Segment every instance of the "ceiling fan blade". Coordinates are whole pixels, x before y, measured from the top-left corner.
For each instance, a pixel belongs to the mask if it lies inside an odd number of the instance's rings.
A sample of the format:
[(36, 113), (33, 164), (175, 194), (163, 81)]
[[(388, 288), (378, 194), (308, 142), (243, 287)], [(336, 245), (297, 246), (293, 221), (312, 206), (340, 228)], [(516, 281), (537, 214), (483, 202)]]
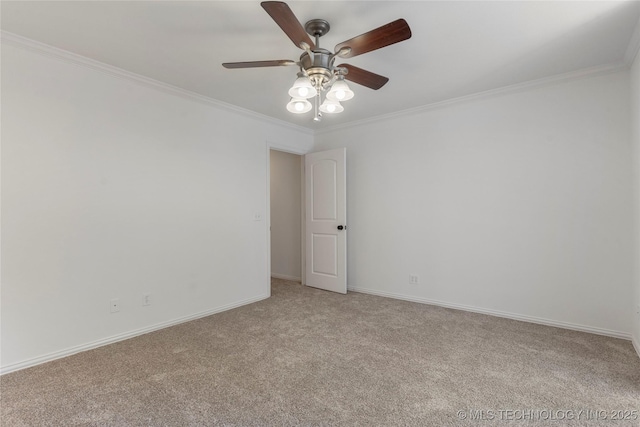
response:
[(360, 68), (347, 64), (342, 64), (337, 67), (347, 68), (348, 72), (344, 78), (353, 82), (375, 90), (379, 89), (386, 84), (389, 80), (389, 78), (382, 76)]
[(265, 61), (261, 61), (239, 62), (223, 63), (222, 66), (229, 69), (250, 68), (265, 67), (280, 66), (297, 65), (296, 61), (288, 60), (269, 60)]
[(260, 4), (297, 47), (304, 49), (303, 43), (314, 49), (315, 45), (287, 4), (283, 2), (273, 1), (265, 1)]
[(341, 43), (336, 46), (334, 51), (341, 57), (345, 58), (349, 58), (378, 49), (409, 39), (412, 34), (407, 22), (403, 19), (399, 19), (368, 32)]

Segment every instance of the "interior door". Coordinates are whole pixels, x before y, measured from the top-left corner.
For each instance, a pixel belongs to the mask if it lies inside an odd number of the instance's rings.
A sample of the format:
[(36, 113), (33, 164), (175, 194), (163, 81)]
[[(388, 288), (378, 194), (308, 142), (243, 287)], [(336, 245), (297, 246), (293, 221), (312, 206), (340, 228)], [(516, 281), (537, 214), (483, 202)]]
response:
[(346, 269), (346, 147), (327, 151), (312, 153), (305, 155), (305, 203), (306, 285), (346, 294), (347, 290)]

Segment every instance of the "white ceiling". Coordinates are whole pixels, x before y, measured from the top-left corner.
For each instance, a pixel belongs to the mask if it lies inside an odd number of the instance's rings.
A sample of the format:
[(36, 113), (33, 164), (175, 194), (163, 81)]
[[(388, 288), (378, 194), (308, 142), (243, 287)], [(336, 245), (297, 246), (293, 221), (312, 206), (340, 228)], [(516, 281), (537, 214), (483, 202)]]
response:
[(294, 115), (286, 111), (287, 91), (295, 79), (296, 67), (229, 70), (222, 67), (222, 62), (280, 59), (297, 59), (301, 53), (262, 8), (259, 1), (1, 1), (1, 29), (63, 49), (230, 104), (305, 127), (316, 129), (378, 116), (511, 85), (596, 67), (621, 64), (635, 51), (640, 13), (640, 1), (287, 1), (302, 24), (315, 17), (330, 21), (331, 30), (321, 41), (321, 46), (331, 50), (338, 43), (399, 18), (406, 18), (414, 36), (407, 41), (343, 61), (391, 78), (386, 86), (376, 91), (351, 83), (356, 98), (344, 103), (345, 112), (338, 115), (326, 115), (320, 125), (312, 122), (312, 113)]

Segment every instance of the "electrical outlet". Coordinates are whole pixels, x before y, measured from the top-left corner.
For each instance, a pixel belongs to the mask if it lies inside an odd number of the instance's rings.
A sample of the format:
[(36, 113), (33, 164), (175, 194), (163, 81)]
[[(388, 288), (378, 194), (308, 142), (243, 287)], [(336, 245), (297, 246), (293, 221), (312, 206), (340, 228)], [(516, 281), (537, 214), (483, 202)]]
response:
[(415, 285), (419, 284), (419, 277), (417, 275), (413, 275), (413, 274), (409, 276), (409, 284), (411, 284)]
[(151, 305), (151, 294), (144, 294), (142, 300), (142, 304), (143, 306), (147, 306)]
[(120, 311), (120, 303), (119, 299), (112, 299), (110, 302), (110, 311), (111, 313), (115, 313)]

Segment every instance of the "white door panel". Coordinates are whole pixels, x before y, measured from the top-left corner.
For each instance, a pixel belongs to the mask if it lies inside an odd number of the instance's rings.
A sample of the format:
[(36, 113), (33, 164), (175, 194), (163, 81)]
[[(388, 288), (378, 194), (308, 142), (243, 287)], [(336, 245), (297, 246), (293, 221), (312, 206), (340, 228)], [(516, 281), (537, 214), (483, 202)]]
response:
[(341, 148), (322, 152), (307, 154), (305, 158), (306, 221), (306, 285), (341, 293), (346, 293), (346, 148)]
[(313, 187), (312, 192), (312, 221), (337, 221), (337, 216), (336, 206), (337, 204), (336, 186), (337, 176), (337, 162), (330, 160), (322, 160), (311, 165), (311, 170)]
[(337, 250), (338, 240), (335, 235), (319, 234), (312, 234), (312, 252), (313, 268), (312, 272), (315, 274), (320, 274), (334, 277), (338, 277), (337, 262)]

